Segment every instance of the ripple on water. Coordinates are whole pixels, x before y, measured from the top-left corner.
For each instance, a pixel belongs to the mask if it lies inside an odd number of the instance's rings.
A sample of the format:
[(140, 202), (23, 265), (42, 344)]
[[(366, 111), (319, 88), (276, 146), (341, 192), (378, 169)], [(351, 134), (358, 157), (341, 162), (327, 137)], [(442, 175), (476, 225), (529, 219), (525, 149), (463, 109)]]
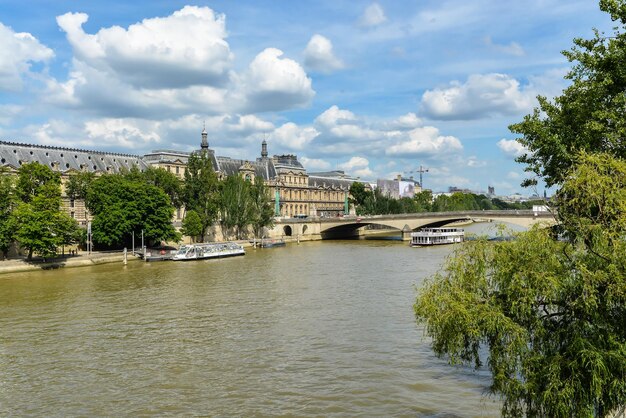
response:
[(261, 416), (411, 416), (456, 417), (498, 416), (498, 404), (481, 397), (488, 383), (487, 373), (451, 367), (433, 355), (421, 329), (415, 325), (412, 308), (416, 284), (436, 270), (450, 249), (413, 249), (399, 242), (351, 241), (306, 243), (273, 250), (248, 250), (246, 257), (195, 263), (131, 263), (127, 268), (115, 265), (22, 274), (0, 281), (0, 415), (75, 416), (160, 415)]

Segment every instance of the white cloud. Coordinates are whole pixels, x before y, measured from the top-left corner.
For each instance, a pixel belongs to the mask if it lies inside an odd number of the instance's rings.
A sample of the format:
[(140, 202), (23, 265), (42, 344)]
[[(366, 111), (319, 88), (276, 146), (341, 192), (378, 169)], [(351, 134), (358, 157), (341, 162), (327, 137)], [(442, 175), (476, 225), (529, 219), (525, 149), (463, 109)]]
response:
[(54, 52), (50, 49), (42, 44), (34, 37), (29, 33), (16, 33), (11, 28), (0, 23), (0, 58), (0, 90), (17, 91), (21, 90), (23, 86), (23, 77), (29, 74), (32, 62), (47, 62), (54, 56)]
[(375, 173), (370, 169), (369, 164), (370, 164), (369, 160), (363, 157), (358, 156), (354, 156), (347, 161), (338, 165), (339, 168), (349, 174), (362, 178), (371, 178), (375, 177)]
[(326, 128), (331, 128), (338, 124), (342, 124), (351, 123), (357, 120), (356, 116), (351, 111), (339, 109), (335, 104), (321, 114), (315, 119), (315, 123), (320, 125)]
[(114, 119), (106, 118), (74, 123), (57, 119), (53, 119), (39, 126), (31, 126), (26, 129), (37, 143), (57, 146), (62, 143), (64, 146), (93, 149), (116, 149), (123, 148), (129, 150), (142, 150), (147, 147), (151, 147), (161, 142), (161, 138), (159, 134), (160, 122), (132, 119)]
[(367, 27), (373, 27), (378, 26), (383, 23), (387, 21), (383, 8), (377, 3), (373, 3), (366, 8), (364, 12), (359, 21), (360, 26)]
[(146, 19), (141, 22), (129, 26), (127, 30), (118, 26), (102, 29), (93, 35), (85, 33), (82, 26), (88, 19), (88, 15), (83, 13), (68, 13), (57, 17), (57, 23), (66, 34), (77, 59), (101, 71), (113, 74), (121, 80), (137, 88), (163, 88), (184, 87), (201, 84), (216, 86), (222, 86), (228, 79), (228, 72), (234, 59), (226, 40), (225, 19), (224, 15), (217, 15), (208, 7), (185, 6), (170, 16)]
[(451, 83), (448, 87), (425, 91), (423, 95), (421, 105), (423, 111), (430, 117), (436, 119), (476, 119), (495, 114), (511, 115), (529, 111), (535, 102), (536, 91), (528, 86), (522, 88), (519, 82), (507, 75), (494, 73), (483, 75), (477, 74), (469, 76), (468, 80), (463, 84), (456, 81)]
[(487, 163), (486, 161), (480, 160), (475, 156), (469, 156), (467, 160), (467, 166), (473, 168), (479, 168), (484, 167), (488, 164)]
[[(210, 147), (223, 149), (230, 147), (238, 149), (245, 158), (258, 154), (263, 133), (273, 130), (274, 125), (253, 115), (222, 115), (207, 117), (196, 114), (191, 114), (173, 119), (153, 120), (138, 118), (100, 118), (71, 122), (55, 119), (50, 120), (43, 125), (31, 126), (26, 130), (37, 143), (94, 149), (125, 149), (135, 153), (143, 153), (156, 148), (188, 150), (198, 149), (201, 139), (201, 131), (204, 123), (209, 134)], [(227, 156), (235, 156), (231, 153)]]
[(510, 179), (514, 180), (518, 180), (522, 178), (522, 175), (517, 172), (511, 171), (507, 174), (507, 178)]
[[(352, 141), (361, 143), (381, 138), (384, 133), (371, 129), (362, 121), (357, 118), (353, 112), (338, 108), (335, 104), (321, 114), (315, 120), (315, 125), (320, 132), (320, 142), (335, 144), (339, 142)], [(328, 148), (327, 152), (336, 152), (340, 150)]]
[(121, 117), (170, 118), (193, 112), (199, 109), (206, 109), (207, 113), (217, 113), (226, 111), (226, 90), (208, 86), (191, 86), (183, 88), (137, 89), (117, 78), (114, 74), (94, 68), (80, 61), (75, 61), (69, 79), (65, 82), (49, 81), (46, 95), (42, 101), (55, 105), (87, 111), (106, 117)]
[(303, 150), (320, 134), (314, 127), (300, 127), (291, 122), (289, 122), (284, 124), (271, 133), (269, 138), (272, 144), (275, 144), (282, 148), (286, 148), (290, 150)]
[(393, 129), (398, 129), (402, 130), (407, 129), (413, 129), (418, 127), (422, 125), (422, 121), (417, 117), (415, 113), (410, 112), (397, 118), (391, 122), (390, 127)]
[(109, 145), (121, 146), (128, 149), (136, 148), (141, 149), (150, 144), (157, 144), (161, 142), (161, 137), (156, 131), (159, 123), (142, 121), (118, 119), (100, 119), (102, 120), (89, 121), (85, 123), (85, 131), (89, 139), (100, 146), (104, 144)]
[(501, 139), (497, 144), (497, 145), (503, 153), (512, 158), (516, 158), (528, 153), (529, 152), (527, 148), (521, 144), (516, 140)]
[(0, 105), (0, 125), (7, 125), (11, 124), (15, 117), (19, 115), (24, 110), (24, 106), (14, 105)]
[(327, 74), (344, 67), (343, 63), (334, 55), (332, 42), (327, 38), (318, 34), (314, 34), (308, 43), (304, 52), (304, 64), (307, 69)]
[(293, 60), (286, 58), (281, 58), (284, 52), (275, 48), (268, 48), (257, 55), (242, 78), (242, 94), (245, 95), (246, 107), (250, 111), (275, 111), (304, 106), (310, 102), (315, 94), (311, 86), (311, 80), (299, 64)]
[(89, 17), (81, 13), (68, 13), (57, 18), (58, 24), (66, 33), (74, 52), (70, 75), (66, 81), (49, 80), (44, 102), (111, 118), (128, 117), (154, 119), (175, 118), (201, 110), (209, 115), (232, 114), (250, 114), (255, 112), (287, 110), (307, 105), (315, 95), (310, 80), (300, 65), (291, 59), (283, 58), (280, 50), (269, 48), (258, 54), (241, 75), (231, 69), (234, 57), (226, 40), (225, 17), (206, 7), (187, 6), (166, 17), (145, 19), (125, 29), (117, 26), (101, 29), (93, 35), (85, 33), (82, 27)]
[(459, 152), (463, 148), (461, 143), (456, 137), (450, 136), (441, 136), (437, 128), (429, 126), (414, 129), (408, 132), (408, 137), (404, 136), (400, 138), (402, 140), (387, 148), (386, 154), (392, 156), (433, 156)]
[(348, 173), (350, 175), (355, 176), (362, 179), (373, 179), (376, 177), (376, 173), (371, 169), (368, 167), (364, 167), (366, 168), (357, 169), (353, 171)]
[(498, 52), (510, 55), (517, 56), (521, 56), (525, 55), (525, 51), (519, 44), (515, 42), (511, 42), (507, 45), (503, 44), (494, 43), (491, 37), (487, 36), (485, 39), (485, 44), (490, 48)]
[(343, 170), (350, 171), (356, 168), (363, 168), (368, 166), (369, 164), (369, 160), (363, 157), (356, 156), (351, 158), (350, 159), (350, 160), (343, 163), (339, 164), (339, 168)]
[(261, 119), (255, 115), (238, 115), (234, 116), (226, 116), (222, 118), (222, 121), (227, 123), (230, 127), (231, 132), (249, 133), (266, 132), (274, 129), (274, 125), (270, 122)]
[(306, 169), (310, 171), (323, 170), (330, 170), (332, 166), (330, 163), (322, 159), (309, 158), (305, 156), (299, 158), (300, 161)]

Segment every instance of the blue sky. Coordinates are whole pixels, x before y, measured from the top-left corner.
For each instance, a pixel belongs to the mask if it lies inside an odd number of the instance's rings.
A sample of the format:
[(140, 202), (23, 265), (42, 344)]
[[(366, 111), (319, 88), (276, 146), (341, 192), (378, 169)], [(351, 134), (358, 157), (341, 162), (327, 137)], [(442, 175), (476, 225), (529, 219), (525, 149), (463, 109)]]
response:
[(295, 153), (310, 171), (339, 169), (368, 180), (411, 174), (418, 166), (428, 167), (424, 186), (440, 192), (453, 185), (481, 192), (494, 185), (497, 194), (533, 193), (518, 186), (526, 174), (513, 158), (523, 151), (506, 127), (519, 121), (535, 107), (537, 94), (554, 97), (567, 85), (563, 77), (570, 65), (559, 52), (571, 48), (573, 37), (592, 37), (592, 28), (609, 31), (612, 23), (593, 0), (579, 0), (369, 1), (160, 1), (38, 1), (0, 1), (0, 138), (4, 140), (141, 154), (157, 149), (193, 150), (199, 146), (201, 128), (206, 124), (210, 145), (220, 155), (250, 159), (258, 157), (262, 139), (267, 137), (270, 154)]

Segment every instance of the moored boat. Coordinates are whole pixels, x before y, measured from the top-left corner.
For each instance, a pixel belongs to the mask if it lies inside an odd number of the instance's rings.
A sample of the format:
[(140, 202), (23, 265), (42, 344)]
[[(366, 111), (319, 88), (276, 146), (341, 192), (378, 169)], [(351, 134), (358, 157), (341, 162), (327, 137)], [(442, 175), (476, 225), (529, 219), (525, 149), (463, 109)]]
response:
[(245, 249), (239, 244), (231, 242), (226, 242), (224, 243), (207, 243), (183, 245), (172, 258), (172, 260), (177, 261), (195, 260), (217, 258), (231, 257), (234, 256), (245, 255)]
[(464, 241), (464, 230), (460, 228), (443, 227), (441, 228), (423, 228), (416, 232), (411, 233), (411, 246), (427, 246), (449, 244), (459, 243)]
[(257, 246), (261, 248), (265, 248), (282, 247), (286, 245), (284, 239), (263, 239), (259, 242), (257, 242)]

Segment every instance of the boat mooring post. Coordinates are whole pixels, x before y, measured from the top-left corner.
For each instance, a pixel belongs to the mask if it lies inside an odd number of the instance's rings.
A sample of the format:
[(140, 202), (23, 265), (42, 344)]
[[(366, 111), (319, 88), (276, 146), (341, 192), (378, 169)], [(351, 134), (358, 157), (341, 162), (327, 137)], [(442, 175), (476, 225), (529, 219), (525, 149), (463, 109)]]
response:
[(144, 259), (145, 263), (146, 261), (147, 263), (146, 250), (144, 243), (144, 231), (143, 228), (141, 232), (142, 242), (142, 255)]
[(125, 246), (123, 253), (124, 257), (123, 259), (123, 263), (126, 267), (127, 263), (127, 249)]

